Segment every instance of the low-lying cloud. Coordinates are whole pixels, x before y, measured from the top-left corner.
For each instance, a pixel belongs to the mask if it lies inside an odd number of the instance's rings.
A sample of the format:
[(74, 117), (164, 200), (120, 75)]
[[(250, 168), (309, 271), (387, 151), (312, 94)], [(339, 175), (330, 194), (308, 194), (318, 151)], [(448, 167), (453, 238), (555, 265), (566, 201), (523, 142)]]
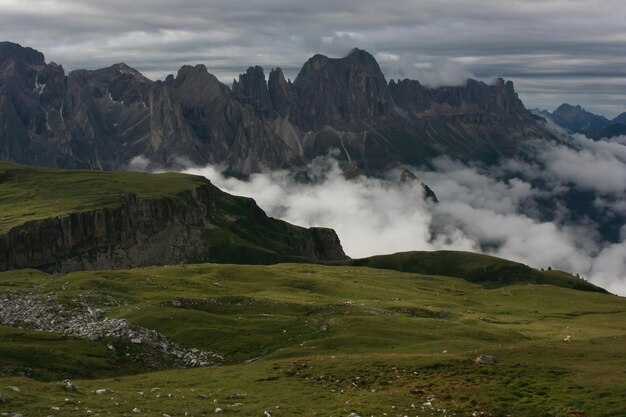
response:
[[(400, 251), (452, 249), (482, 252), (518, 261), (539, 268), (551, 267), (577, 273), (612, 292), (626, 295), (626, 229), (624, 220), (626, 203), (626, 138), (594, 142), (582, 136), (568, 138), (570, 143), (536, 143), (534, 163), (511, 159), (488, 171), (442, 157), (434, 161), (432, 170), (410, 168), (420, 179), (434, 190), (439, 200), (438, 204), (425, 200), (421, 183), (399, 184), (400, 169), (390, 171), (385, 178), (370, 178), (344, 179), (337, 161), (330, 157), (316, 160), (307, 168), (312, 181), (304, 184), (285, 170), (252, 175), (247, 181), (223, 177), (220, 167), (189, 168), (186, 172), (203, 175), (229, 193), (253, 197), (269, 215), (303, 226), (324, 226), (336, 229), (348, 256), (361, 257)], [(599, 231), (597, 222), (586, 216), (575, 216), (563, 199), (567, 192), (572, 189), (593, 191), (596, 195), (595, 207), (605, 216), (613, 216), (622, 228), (617, 241), (607, 241)], [(551, 200), (553, 208), (548, 210), (539, 201)]]

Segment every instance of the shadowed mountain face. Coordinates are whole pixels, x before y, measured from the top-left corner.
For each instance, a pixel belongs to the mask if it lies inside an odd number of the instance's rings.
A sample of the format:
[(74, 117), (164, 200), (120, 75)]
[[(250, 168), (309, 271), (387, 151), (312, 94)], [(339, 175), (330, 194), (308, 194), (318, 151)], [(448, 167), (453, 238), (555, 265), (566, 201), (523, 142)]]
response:
[(583, 134), (592, 139), (610, 138), (623, 135), (626, 135), (626, 112), (619, 115), (611, 120), (608, 119), (603, 116), (597, 115), (588, 111), (579, 105), (575, 106), (565, 103), (556, 109), (553, 113), (546, 112), (542, 115), (551, 119), (558, 125), (572, 132)]
[(220, 163), (233, 172), (248, 174), (266, 168), (272, 169), (285, 168), (303, 163), (334, 148), (339, 150), (345, 165), (359, 172), (373, 173), (399, 163), (423, 163), (442, 152), (458, 158), (488, 161), (514, 153), (524, 138), (551, 136), (543, 128), (540, 120), (525, 109), (514, 90), (512, 83), (499, 80), (493, 85), (470, 80), (464, 86), (429, 89), (413, 79), (387, 83), (374, 57), (365, 51), (354, 49), (346, 58), (335, 59), (317, 55), (308, 60), (293, 83), (286, 80), (280, 68), (272, 69), (267, 80), (261, 67), (251, 67), (234, 82), (232, 90), (222, 84), (201, 65), (183, 67), (164, 81), (151, 81), (124, 63), (93, 71), (79, 70), (66, 74), (60, 65), (45, 62), (42, 53), (4, 41), (0, 46), (0, 159), (30, 164), (76, 168), (118, 169), (126, 167), (133, 158), (140, 155), (163, 167), (191, 162), (195, 164)]
[(589, 130), (604, 128), (611, 123), (609, 120), (602, 116), (597, 115), (587, 111), (579, 105), (575, 106), (565, 103), (564, 103), (555, 110), (551, 115), (553, 120), (560, 126), (577, 133), (583, 133)]

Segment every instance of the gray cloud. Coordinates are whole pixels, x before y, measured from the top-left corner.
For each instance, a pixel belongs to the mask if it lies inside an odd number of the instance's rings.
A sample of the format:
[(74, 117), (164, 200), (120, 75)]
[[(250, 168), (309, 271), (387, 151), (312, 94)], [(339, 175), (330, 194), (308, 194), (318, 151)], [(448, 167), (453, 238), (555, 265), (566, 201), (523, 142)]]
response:
[(434, 2), (408, 0), (320, 1), (266, 0), (261, 3), (251, 0), (210, 1), (190, 0), (175, 2), (160, 0), (113, 1), (77, 0), (5, 0), (0, 3), (0, 37), (40, 49), (51, 59), (70, 68), (96, 68), (123, 60), (154, 78), (161, 78), (188, 63), (203, 63), (221, 79), (228, 82), (249, 65), (282, 66), (292, 79), (309, 55), (320, 52), (339, 57), (355, 45), (381, 56), (396, 56), (397, 60), (380, 60), (388, 78), (413, 77), (434, 85), (457, 82), (468, 73), (487, 80), (499, 75), (514, 80), (527, 106), (553, 108), (565, 100), (583, 104), (591, 110), (612, 116), (626, 110), (626, 59), (623, 52), (626, 48), (626, 11), (621, 0), (604, 0), (593, 3), (580, 0), (559, 0), (547, 2), (540, 0), (486, 2), (482, 0), (445, 0)]
[[(310, 184), (300, 184), (286, 170), (253, 175), (248, 181), (222, 177), (220, 167), (191, 168), (187, 172), (203, 175), (228, 192), (252, 197), (271, 215), (304, 226), (327, 226), (336, 229), (348, 254), (354, 258), (398, 251), (450, 249), (483, 252), (518, 261), (536, 267), (551, 267), (578, 273), (612, 292), (626, 295), (626, 225), (616, 243), (603, 241), (596, 225), (590, 219), (575, 219), (561, 200), (570, 187), (597, 192), (596, 205), (623, 219), (626, 199), (623, 175), (626, 171), (626, 136), (613, 141), (594, 142), (581, 136), (570, 138), (571, 144), (538, 142), (534, 151), (537, 164), (514, 160), (504, 161), (498, 168), (488, 171), (445, 158), (435, 159), (432, 170), (411, 169), (437, 193), (440, 204), (424, 201), (420, 184), (399, 185), (399, 169), (389, 172), (385, 179), (363, 178), (348, 180), (343, 177), (336, 161), (331, 158), (319, 159), (309, 166), (310, 175), (317, 180)], [(546, 219), (537, 208), (537, 198), (548, 198), (557, 202), (551, 217)], [(543, 185), (537, 185), (534, 180), (543, 179)]]

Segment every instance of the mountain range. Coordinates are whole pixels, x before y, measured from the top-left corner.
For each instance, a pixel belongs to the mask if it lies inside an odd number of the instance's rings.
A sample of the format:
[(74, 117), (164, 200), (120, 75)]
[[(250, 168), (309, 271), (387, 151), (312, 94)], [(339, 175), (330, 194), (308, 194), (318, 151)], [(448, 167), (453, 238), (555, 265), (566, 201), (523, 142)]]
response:
[(539, 114), (550, 119), (559, 126), (575, 133), (581, 133), (593, 139), (610, 138), (623, 135), (626, 135), (626, 112), (622, 113), (614, 118), (610, 120), (605, 117), (588, 111), (580, 105), (572, 105), (567, 103), (563, 103), (552, 113), (544, 111)]
[(136, 70), (122, 63), (95, 70), (75, 70), (68, 73), (57, 63), (46, 63), (43, 53), (11, 42), (1, 42), (0, 47), (0, 159), (21, 163), (66, 168), (124, 169), (137, 157), (145, 158), (156, 166), (169, 167), (191, 164), (222, 164), (231, 172), (245, 175), (262, 170), (297, 166), (337, 148), (346, 172), (376, 173), (401, 163), (416, 164), (428, 162), (432, 157), (443, 154), (465, 160), (493, 161), (500, 157), (514, 154), (524, 139), (530, 137), (552, 137), (538, 117), (526, 110), (511, 82), (498, 79), (491, 85), (470, 79), (462, 86), (429, 88), (414, 80), (387, 81), (374, 57), (364, 50), (354, 49), (347, 57), (336, 59), (317, 54), (306, 62), (293, 82), (286, 79), (280, 67), (272, 69), (266, 79), (264, 69), (258, 66), (250, 67), (230, 88), (222, 83), (202, 65), (184, 66), (161, 81), (151, 81)]

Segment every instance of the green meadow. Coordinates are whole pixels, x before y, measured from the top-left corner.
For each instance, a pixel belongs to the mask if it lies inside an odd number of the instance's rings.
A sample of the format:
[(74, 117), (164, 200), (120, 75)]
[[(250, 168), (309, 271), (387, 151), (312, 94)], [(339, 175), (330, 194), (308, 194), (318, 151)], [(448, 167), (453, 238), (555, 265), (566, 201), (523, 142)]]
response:
[[(133, 324), (158, 331), (184, 347), (212, 351), (224, 356), (223, 364), (206, 368), (168, 369), (168, 364), (147, 366), (138, 353), (107, 349), (112, 340), (89, 341), (25, 329), (0, 327), (0, 391), (8, 401), (0, 406), (0, 414), (32, 416), (132, 416), (207, 416), (221, 410), (225, 415), (262, 416), (266, 410), (271, 416), (405, 416), (626, 416), (626, 299), (585, 287), (586, 291), (571, 288), (585, 282), (558, 271), (510, 270), (507, 261), (463, 253), (434, 253), (433, 265), (408, 260), (424, 255), (397, 254), (387, 258), (382, 266), (363, 259), (355, 263), (378, 266), (290, 264), (262, 266), (205, 264), (108, 271), (77, 272), (58, 277), (33, 270), (0, 272), (0, 292), (26, 293), (50, 297), (47, 302), (76, 309), (85, 304), (101, 308), (110, 318), (125, 318)], [(473, 361), (480, 353), (496, 356), (496, 364), (484, 365)], [(70, 378), (78, 388), (78, 393), (66, 393), (60, 381)], [(485, 271), (487, 279), (481, 281), (479, 271)], [(105, 394), (95, 394), (98, 389), (111, 390)]]

